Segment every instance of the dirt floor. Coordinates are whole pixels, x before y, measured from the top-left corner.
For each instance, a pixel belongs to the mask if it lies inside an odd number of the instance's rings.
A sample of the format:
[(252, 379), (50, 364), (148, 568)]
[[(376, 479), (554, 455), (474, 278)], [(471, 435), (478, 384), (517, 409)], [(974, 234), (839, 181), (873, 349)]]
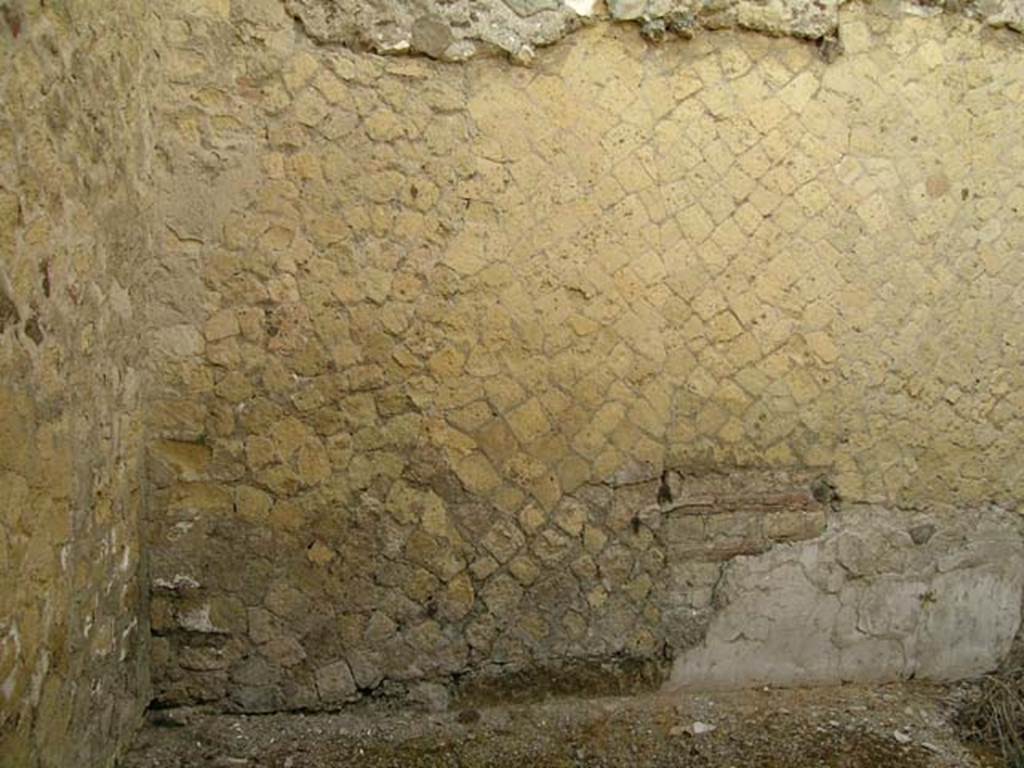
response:
[(526, 768), (685, 767), (844, 768), (1001, 766), (1000, 762), (960, 743), (950, 725), (950, 690), (923, 686), (851, 687), (796, 690), (761, 690), (712, 694), (588, 699), (560, 698), (543, 702), (432, 713), (369, 707), (332, 714), (281, 714), (258, 716), (202, 715), (159, 717), (142, 731), (133, 750), (123, 760), (120, 768), (192, 768), (196, 766), (268, 768), (503, 767)]

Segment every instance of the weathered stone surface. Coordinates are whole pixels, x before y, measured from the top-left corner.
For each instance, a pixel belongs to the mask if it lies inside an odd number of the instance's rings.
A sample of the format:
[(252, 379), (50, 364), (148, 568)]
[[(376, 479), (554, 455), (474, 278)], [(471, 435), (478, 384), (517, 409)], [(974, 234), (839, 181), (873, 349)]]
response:
[(560, 5), (559, 0), (504, 0), (505, 4), (522, 17), (531, 16), (540, 12), (557, 10)]
[(356, 692), (356, 684), (347, 661), (341, 660), (319, 668), (316, 673), (316, 684), (320, 699), (325, 704), (336, 704), (353, 696)]
[[(71, 0), (57, 4), (11, 0), (0, 3), (0, 765), (13, 766), (110, 765), (130, 740), (148, 701), (149, 628), (143, 613), (146, 578), (139, 525), (142, 510), (144, 461), (141, 369), (147, 327), (140, 319), (139, 298), (153, 254), (153, 227), (144, 190), (149, 182), (154, 46), (149, 4), (141, 0)], [(203, 458), (173, 447), (165, 454), (168, 483), (193, 477)], [(179, 661), (192, 674), (202, 674), (221, 665), (216, 657), (191, 648)], [(173, 332), (165, 337), (169, 354), (194, 352), (195, 329), (190, 323), (181, 339)]]
[(449, 26), (439, 17), (435, 15), (426, 15), (420, 17), (413, 23), (411, 31), (411, 45), (413, 50), (420, 52), (432, 58), (442, 58), (449, 47), (455, 39)]

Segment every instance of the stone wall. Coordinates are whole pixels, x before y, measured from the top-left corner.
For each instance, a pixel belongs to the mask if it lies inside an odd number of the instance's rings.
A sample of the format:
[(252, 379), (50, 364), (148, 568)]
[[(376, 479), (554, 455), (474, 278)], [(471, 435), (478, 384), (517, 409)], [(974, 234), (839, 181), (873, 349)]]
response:
[[(518, 688), (620, 691), (659, 684), (707, 686), (963, 677), (995, 667), (1020, 629), (1024, 568), (1020, 507), (1024, 322), (1024, 54), (1018, 34), (1024, 15), (1016, 1), (963, 6), (977, 21), (927, 8), (789, 4), (609, 2), (612, 25), (592, 6), (519, 0), (467, 15), (462, 4), (349, 6), (342, 0), (0, 1), (0, 755), (5, 766), (110, 765), (153, 694), (157, 706), (198, 705), (246, 711), (331, 708), (372, 695), (412, 696), (436, 707), (451, 695), (481, 698)], [(742, 28), (813, 38), (770, 40)], [(501, 51), (528, 68), (480, 54)]]
[(148, 249), (149, 227), (143, 196), (149, 153), (145, 79), (150, 71), (143, 1), (79, 0), (58, 3), (0, 0), (0, 762), (5, 768), (106, 766), (135, 729), (148, 698), (148, 627), (139, 528), (142, 499), (142, 453), (138, 319), (133, 284)]
[[(409, 693), (432, 700), (510, 680), (659, 680), (676, 658), (676, 682), (714, 684), (958, 676), (991, 667), (1006, 650), (1020, 620), (1021, 347), (1024, 343), (1024, 60), (1019, 36), (950, 15), (921, 18), (850, 6), (839, 16), (839, 45), (723, 32), (652, 46), (631, 27), (591, 24), (519, 68), (487, 57), (459, 65), (357, 53), (311, 2), (232, 3), (198, 0), (165, 10), (166, 86), (160, 97), (156, 198), (163, 222), (160, 269), (147, 310), (155, 379), (150, 442), (153, 664), (159, 706), (203, 703), (249, 711), (332, 707), (370, 693)], [(814, 641), (798, 648), (786, 641), (820, 607)], [(877, 598), (895, 584), (903, 601), (885, 614)], [(722, 673), (722, 652), (751, 674)], [(776, 601), (757, 599), (767, 582), (779, 584)], [(768, 653), (760, 677), (746, 660)]]

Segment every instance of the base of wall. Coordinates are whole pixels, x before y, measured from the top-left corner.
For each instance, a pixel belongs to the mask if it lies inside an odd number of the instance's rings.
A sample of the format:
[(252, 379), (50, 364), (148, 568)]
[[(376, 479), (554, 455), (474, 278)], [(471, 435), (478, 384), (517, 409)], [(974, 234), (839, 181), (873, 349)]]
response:
[[(285, 669), (275, 669), (277, 648), (301, 626), (276, 623), (272, 632), (255, 620), (267, 611), (250, 609), (250, 621), (233, 626), (218, 613), (216, 599), (192, 581), (173, 599), (165, 595), (164, 646), (172, 642), (181, 661), (157, 686), (159, 708), (198, 705), (209, 711), (260, 712), (334, 710), (360, 700), (407, 700), (437, 711), (452, 702), (468, 706), (537, 699), (549, 695), (621, 695), (653, 690), (703, 689), (965, 679), (993, 670), (1008, 653), (1020, 628), (1024, 587), (1024, 542), (1019, 515), (1001, 508), (910, 510), (829, 501), (830, 485), (807, 476), (746, 474), (690, 478), (673, 484), (675, 500), (654, 501), (659, 479), (634, 482), (610, 491), (609, 509), (641, 509), (623, 517), (624, 542), (633, 536), (630, 520), (642, 520), (647, 550), (660, 553), (649, 576), (648, 601), (652, 601), (651, 644), (588, 645), (608, 623), (606, 615), (596, 610), (592, 628), (574, 644), (539, 644), (528, 653), (498, 659), (450, 652), (444, 667), (424, 650), (422, 659), (386, 655), (405, 629), (373, 651), (381, 666), (371, 678), (360, 665), (367, 655), (352, 649), (342, 659), (305, 673), (301, 654)], [(558, 590), (559, 567), (536, 590), (527, 593), (502, 630), (512, 638), (533, 610), (556, 617), (568, 594), (587, 590)], [(456, 649), (473, 637), (470, 623), (438, 625), (439, 647)], [(743, 522), (749, 516), (767, 519), (764, 530), (784, 531), (772, 521), (794, 519), (789, 536), (755, 536)], [(295, 635), (289, 647), (318, 653), (319, 634)], [(694, 521), (700, 524), (704, 537), (691, 536)], [(718, 495), (701, 494), (714, 484)], [(754, 515), (753, 500), (765, 507)], [(309, 602), (311, 614), (322, 608)]]

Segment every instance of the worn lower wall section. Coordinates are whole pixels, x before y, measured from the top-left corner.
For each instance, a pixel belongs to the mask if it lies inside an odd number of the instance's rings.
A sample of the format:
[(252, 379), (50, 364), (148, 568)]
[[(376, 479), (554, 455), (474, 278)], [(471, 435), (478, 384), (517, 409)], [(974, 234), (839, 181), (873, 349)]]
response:
[[(166, 673), (161, 704), (216, 700), (251, 711), (336, 705), (383, 686), (386, 692), (459, 678), (461, 687), (478, 691), (500, 686), (502, 676), (522, 677), (545, 689), (535, 672), (557, 679), (565, 666), (585, 680), (604, 665), (612, 678), (601, 685), (629, 687), (633, 670), (656, 684), (665, 661), (704, 635), (723, 563), (738, 555), (768, 552), (776, 543), (808, 539), (825, 530), (825, 507), (813, 497), (812, 481), (786, 473), (747, 472), (727, 477), (681, 478), (677, 475), (579, 488), (548, 512), (534, 504), (505, 519), (462, 492), (456, 501), (398, 480), (384, 505), (368, 497), (323, 523), (314, 541), (282, 546), (259, 519), (231, 519), (236, 503), (230, 494), (199, 488), (161, 498), (172, 515), (201, 507), (210, 522), (196, 521), (182, 534), (203, 536), (210, 543), (203, 567), (155, 579), (152, 608), (155, 649), (161, 662), (182, 670)], [(238, 548), (248, 553), (245, 568), (238, 568)]]
[(148, 698), (148, 631), (139, 529), (143, 471), (137, 329), (131, 292), (133, 277), (146, 250), (149, 230), (140, 188), (146, 172), (148, 118), (143, 83), (149, 69), (143, 3), (102, 0), (45, 4), (0, 1), (0, 764), (7, 768), (107, 766), (133, 733)]
[[(837, 59), (806, 43), (725, 32), (652, 47), (634, 29), (600, 25), (579, 31), (523, 68), (485, 59), (454, 67), (419, 58), (387, 59), (314, 44), (277, 3), (194, 2), (162, 10), (167, 82), (160, 93), (155, 198), (164, 227), (145, 302), (154, 381), (150, 446), (153, 661), (158, 705), (204, 704), (246, 710), (331, 707), (380, 691), (422, 695), (535, 673), (650, 665), (654, 680), (676, 657), (678, 682), (958, 676), (992, 666), (1019, 619), (1020, 564), (1016, 509), (1024, 467), (1021, 350), (1024, 343), (1024, 53), (1019, 36), (953, 17), (895, 17), (849, 5), (838, 16), (843, 52)], [(805, 658), (795, 659), (786, 634), (803, 630), (803, 610), (817, 611)], [(859, 578), (858, 546), (894, 562)], [(975, 548), (999, 566), (970, 565)]]

